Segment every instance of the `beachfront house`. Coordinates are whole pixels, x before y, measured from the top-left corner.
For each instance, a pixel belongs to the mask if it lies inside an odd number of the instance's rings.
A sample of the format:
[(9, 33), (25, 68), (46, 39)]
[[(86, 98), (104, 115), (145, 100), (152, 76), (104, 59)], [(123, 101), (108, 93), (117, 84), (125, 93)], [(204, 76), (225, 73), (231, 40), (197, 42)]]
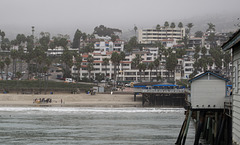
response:
[(225, 51), (232, 50), (232, 54), (233, 76), (232, 75), (233, 81), (232, 79), (233, 86), (232, 84), (233, 90), (233, 100), (232, 105), (233, 103), (232, 110), (232, 139), (234, 144), (240, 145), (240, 90), (239, 82), (240, 84), (240, 30), (237, 31), (237, 32), (233, 34), (233, 35), (227, 42), (222, 45), (222, 49)]
[(209, 71), (206, 72), (199, 75), (188, 81), (191, 83), (191, 95), (188, 100), (191, 103), (192, 109), (223, 109), (224, 107), (225, 98), (227, 97), (227, 84), (228, 80), (224, 78), (223, 77)]

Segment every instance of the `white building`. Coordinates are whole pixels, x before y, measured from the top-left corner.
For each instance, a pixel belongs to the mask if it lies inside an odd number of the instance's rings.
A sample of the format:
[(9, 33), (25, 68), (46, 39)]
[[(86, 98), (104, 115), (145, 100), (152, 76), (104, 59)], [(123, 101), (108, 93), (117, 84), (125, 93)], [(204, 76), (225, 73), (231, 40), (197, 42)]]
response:
[(182, 40), (182, 39), (185, 35), (185, 28), (173, 28), (173, 29), (169, 27), (168, 28), (162, 27), (161, 26), (160, 30), (155, 29), (140, 29), (138, 32), (138, 39), (139, 43), (145, 44), (149, 44), (168, 39), (171, 39)]
[(232, 105), (233, 103), (232, 110), (232, 139), (234, 144), (239, 145), (240, 145), (240, 90), (240, 72), (240, 42), (240, 30), (237, 31), (237, 32), (233, 34), (233, 35), (227, 42), (222, 45), (223, 50), (227, 51), (232, 49), (233, 61), (233, 77), (232, 81), (233, 85), (233, 100)]

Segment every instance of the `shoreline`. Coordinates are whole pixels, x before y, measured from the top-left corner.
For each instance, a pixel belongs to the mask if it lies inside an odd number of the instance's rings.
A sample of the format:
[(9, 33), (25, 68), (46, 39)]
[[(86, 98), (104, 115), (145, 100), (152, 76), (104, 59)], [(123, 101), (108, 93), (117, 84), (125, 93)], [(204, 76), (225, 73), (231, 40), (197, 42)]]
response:
[[(128, 94), (99, 94), (93, 95), (82, 93), (80, 94), (45, 94), (47, 95), (41, 94), (0, 94), (0, 107), (53, 107), (142, 107), (142, 103), (140, 100), (135, 102), (134, 103), (133, 96), (134, 95)], [(36, 98), (49, 98), (53, 99), (51, 103), (33, 103)]]

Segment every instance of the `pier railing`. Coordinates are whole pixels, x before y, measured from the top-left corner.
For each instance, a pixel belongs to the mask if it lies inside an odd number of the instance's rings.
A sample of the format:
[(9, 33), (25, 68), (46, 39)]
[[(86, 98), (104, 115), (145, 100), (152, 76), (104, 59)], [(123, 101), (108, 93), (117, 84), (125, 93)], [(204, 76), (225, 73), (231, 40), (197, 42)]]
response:
[(187, 91), (184, 89), (136, 89), (135, 87), (134, 92), (145, 93), (184, 93)]

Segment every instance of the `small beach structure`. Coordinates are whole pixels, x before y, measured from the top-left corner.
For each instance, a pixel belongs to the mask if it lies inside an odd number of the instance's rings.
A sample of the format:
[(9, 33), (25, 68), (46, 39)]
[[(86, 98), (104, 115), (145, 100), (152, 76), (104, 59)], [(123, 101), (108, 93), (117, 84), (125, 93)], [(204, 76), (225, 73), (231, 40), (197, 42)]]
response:
[(226, 100), (229, 100), (230, 97), (227, 88), (231, 86), (226, 84), (230, 81), (229, 80), (217, 74), (210, 71), (206, 71), (206, 72), (198, 75), (193, 78), (189, 81), (191, 85), (190, 94), (188, 95), (187, 102), (188, 106), (187, 107), (185, 120), (184, 120), (177, 140), (175, 144), (178, 145), (184, 145), (186, 140), (189, 125), (192, 119), (196, 128), (194, 145), (199, 145), (201, 137), (205, 142), (206, 144), (217, 145), (227, 145), (231, 143), (231, 117), (226, 114), (227, 111), (225, 107)]
[(188, 98), (189, 103), (191, 103), (191, 108), (194, 109), (224, 109), (224, 103), (227, 96), (227, 83), (229, 80), (209, 71), (206, 72), (199, 75), (198, 75), (189, 81), (191, 85), (191, 94)]

